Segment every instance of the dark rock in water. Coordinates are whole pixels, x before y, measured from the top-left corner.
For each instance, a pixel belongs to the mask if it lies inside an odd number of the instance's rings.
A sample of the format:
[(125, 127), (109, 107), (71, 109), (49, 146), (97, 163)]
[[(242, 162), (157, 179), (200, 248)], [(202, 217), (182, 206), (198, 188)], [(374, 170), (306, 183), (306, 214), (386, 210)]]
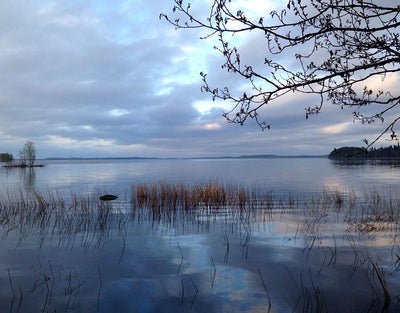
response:
[(100, 200), (105, 201), (110, 201), (114, 200), (118, 198), (118, 196), (107, 194), (100, 196)]

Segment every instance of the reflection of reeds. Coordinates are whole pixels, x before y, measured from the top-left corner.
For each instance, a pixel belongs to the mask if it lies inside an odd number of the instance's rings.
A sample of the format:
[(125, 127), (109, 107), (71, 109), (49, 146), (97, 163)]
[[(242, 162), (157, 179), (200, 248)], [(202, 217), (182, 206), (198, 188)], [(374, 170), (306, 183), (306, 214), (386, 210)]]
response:
[(10, 312), (14, 311), (13, 310), (13, 307), (15, 299), (16, 295), (15, 297), (15, 292), (12, 281), (10, 273), (10, 271), (8, 268), (7, 272), (8, 270), (8, 276), (11, 289), (13, 297), (12, 298), (10, 308)]
[(356, 271), (359, 269), (364, 273), (366, 282), (371, 290), (371, 295), (370, 299), (371, 303), (368, 312), (372, 312), (373, 309), (377, 312), (387, 312), (391, 302), (390, 292), (387, 285), (386, 274), (383, 268), (379, 263), (382, 261), (379, 256), (375, 258), (371, 257), (368, 250), (363, 251), (361, 248), (356, 246), (354, 240), (350, 238), (355, 257), (353, 263), (349, 272), (349, 279), (351, 280)]
[[(356, 197), (354, 193), (342, 192), (338, 190), (325, 190), (321, 194), (308, 197), (297, 197), (293, 195), (274, 197), (272, 193), (255, 187), (248, 187), (212, 181), (206, 183), (183, 185), (164, 182), (148, 184), (137, 184), (132, 187), (131, 203), (123, 202), (104, 202), (99, 200), (99, 192), (92, 195), (82, 195), (74, 193), (64, 194), (52, 191), (22, 190), (10, 191), (0, 194), (0, 225), (1, 235), (5, 237), (12, 232), (18, 234), (21, 241), (27, 238), (37, 238), (40, 245), (49, 240), (58, 242), (58, 247), (71, 246), (77, 242), (87, 250), (91, 248), (102, 248), (114, 233), (124, 242), (120, 259), (123, 255), (128, 228), (132, 220), (143, 222), (150, 227), (157, 227), (162, 224), (186, 231), (189, 222), (199, 230), (202, 224), (206, 230), (214, 220), (236, 226), (242, 236), (238, 246), (229, 241), (230, 232), (224, 231), (223, 236), (225, 247), (224, 264), (227, 265), (229, 256), (237, 246), (242, 250), (243, 260), (247, 259), (252, 241), (253, 228), (270, 223), (279, 215), (283, 218), (293, 218), (298, 228), (296, 236), (303, 236), (306, 256), (319, 247), (325, 255), (316, 276), (309, 273), (308, 286), (301, 275), (297, 287), (302, 300), (303, 312), (324, 312), (327, 307), (324, 294), (313, 279), (322, 273), (325, 268), (337, 263), (338, 254), (336, 240), (342, 235), (335, 233), (331, 236), (327, 236), (326, 228), (333, 222), (347, 224), (343, 238), (348, 235), (347, 245), (353, 248), (355, 259), (348, 272), (350, 281), (357, 270), (364, 269), (371, 289), (384, 300), (385, 307), (390, 301), (390, 293), (381, 264), (362, 257), (352, 234), (372, 236), (386, 231), (397, 234), (400, 218), (400, 204), (398, 198), (371, 190), (365, 197)], [(53, 295), (55, 277), (51, 263), (46, 271), (39, 261), (39, 269), (35, 273), (38, 278), (38, 283), (47, 293), (47, 297), (44, 301), (44, 309), (48, 309)], [(65, 296), (69, 302), (72, 295), (77, 293), (87, 281), (76, 274), (70, 273), (66, 277)], [(219, 260), (211, 257), (211, 289), (214, 288)], [(177, 274), (183, 275), (185, 257), (179, 242), (180, 263)], [(8, 272), (12, 296), (14, 300), (18, 286)], [(263, 277), (259, 271), (260, 279), (267, 297), (269, 311), (272, 304)], [(97, 306), (99, 306), (102, 287), (102, 280), (98, 263), (99, 285), (97, 295)], [(394, 253), (394, 266), (400, 267), (400, 257)], [(198, 292), (197, 287), (190, 277), (195, 293), (192, 302), (192, 306)], [(184, 301), (184, 280), (181, 280), (181, 297)], [(20, 287), (20, 303), (24, 296)]]
[(370, 260), (371, 263), (373, 268), (373, 271), (378, 279), (380, 287), (381, 287), (384, 297), (384, 307), (388, 307), (390, 303), (390, 295), (387, 286), (386, 280), (385, 273), (383, 269), (377, 265), (377, 262)]
[[(0, 195), (0, 225), (3, 236), (7, 236), (9, 232), (18, 232), (21, 241), (28, 237), (33, 235), (38, 238), (40, 247), (45, 240), (56, 237), (59, 239), (60, 245), (72, 243), (76, 234), (82, 234), (82, 245), (93, 244), (93, 235), (96, 231), (101, 235), (96, 237), (102, 239), (106, 238), (110, 225), (116, 221), (110, 223), (112, 206), (99, 200), (97, 195), (61, 194), (57, 192), (46, 191), (42, 192), (34, 190), (21, 190), (8, 191)], [(112, 218), (123, 216), (113, 214)], [(119, 225), (122, 225), (121, 220)]]

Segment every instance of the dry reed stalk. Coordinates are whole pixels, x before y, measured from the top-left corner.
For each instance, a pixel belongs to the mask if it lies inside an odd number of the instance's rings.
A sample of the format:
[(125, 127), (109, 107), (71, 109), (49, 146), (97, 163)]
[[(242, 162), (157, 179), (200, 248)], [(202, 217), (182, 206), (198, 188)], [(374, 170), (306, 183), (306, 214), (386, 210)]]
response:
[(246, 208), (249, 202), (249, 196), (248, 191), (244, 188), (238, 188), (234, 186), (222, 184), (218, 182), (211, 181), (204, 184), (187, 185), (179, 184), (169, 184), (162, 182), (155, 184), (140, 184), (132, 186), (132, 203), (134, 207), (150, 208), (154, 210), (165, 209), (175, 209), (179, 208), (185, 210), (194, 209), (199, 207), (204, 208), (223, 208), (229, 206), (238, 207), (242, 209)]
[(271, 310), (271, 299), (266, 285), (262, 275), (259, 269), (258, 268), (258, 273), (261, 281), (262, 283), (263, 288), (266, 294), (268, 303), (267, 313), (269, 313)]

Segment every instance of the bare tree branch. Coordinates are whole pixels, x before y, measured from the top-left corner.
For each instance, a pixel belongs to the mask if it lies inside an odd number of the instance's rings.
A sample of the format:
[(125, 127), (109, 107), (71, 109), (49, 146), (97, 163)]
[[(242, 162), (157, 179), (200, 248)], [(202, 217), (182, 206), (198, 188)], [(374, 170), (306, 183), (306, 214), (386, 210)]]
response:
[[(260, 120), (258, 111), (263, 107), (290, 92), (319, 95), (319, 104), (305, 108), (305, 116), (319, 113), (325, 103), (333, 103), (341, 108), (352, 107), (358, 109), (352, 113), (355, 120), (368, 124), (389, 119), (379, 135), (370, 142), (374, 142), (390, 131), (390, 139), (396, 139), (396, 127), (400, 118), (397, 112), (400, 99), (398, 91), (380, 90), (374, 86), (368, 87), (371, 78), (380, 77), (383, 81), (388, 73), (400, 73), (400, 5), (394, 1), (354, 0), (289, 0), (285, 9), (271, 12), (269, 16), (248, 17), (243, 10), (234, 11), (234, 0), (214, 0), (209, 8), (209, 12), (204, 18), (194, 15), (189, 2), (182, 0), (175, 0), (171, 15), (161, 14), (159, 18), (164, 19), (179, 29), (204, 29), (203, 39), (212, 37), (218, 39), (219, 44), (215, 49), (226, 59), (222, 68), (248, 83), (248, 87), (238, 93), (225, 88), (214, 88), (209, 85), (206, 73), (201, 73), (203, 84), (202, 91), (211, 94), (213, 100), (220, 99), (232, 102), (232, 108), (223, 114), (228, 122), (243, 124), (251, 117), (263, 129), (270, 129), (270, 124)], [(259, 32), (263, 37), (268, 47), (263, 68), (243, 63), (240, 56), (239, 48), (234, 45), (233, 34)], [(276, 60), (284, 52), (296, 58), (298, 65), (294, 68)], [(371, 113), (372, 106), (376, 111)]]

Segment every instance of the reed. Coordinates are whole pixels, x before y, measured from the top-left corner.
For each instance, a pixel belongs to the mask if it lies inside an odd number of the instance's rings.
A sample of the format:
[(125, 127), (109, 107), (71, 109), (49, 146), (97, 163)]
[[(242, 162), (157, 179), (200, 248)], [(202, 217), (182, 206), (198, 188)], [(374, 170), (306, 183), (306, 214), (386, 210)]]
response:
[(178, 208), (187, 209), (196, 207), (198, 205), (192, 200), (195, 198), (204, 199), (206, 190), (201, 189), (196, 186), (189, 188), (181, 184), (167, 184), (163, 182), (156, 184), (140, 184), (132, 186), (132, 205), (136, 208), (149, 208), (155, 210), (166, 209), (166, 208), (174, 210)]
[(260, 269), (257, 270), (261, 281), (263, 289), (264, 289), (267, 298), (268, 306), (266, 312), (269, 313), (271, 312), (271, 305), (272, 305), (270, 296), (266, 285), (262, 275)]
[(285, 198), (274, 197), (272, 193), (255, 187), (246, 188), (242, 186), (214, 181), (209, 182), (194, 184), (169, 183), (133, 184), (129, 211), (132, 215), (128, 216), (117, 212), (115, 208), (126, 204), (119, 202), (117, 206), (112, 203), (99, 201), (98, 196), (101, 191), (91, 195), (82, 195), (70, 192), (62, 194), (60, 192), (47, 190), (41, 191), (19, 189), (0, 193), (0, 222), (3, 234), (19, 228), (21, 238), (25, 238), (33, 227), (41, 229), (43, 237), (56, 235), (67, 238), (71, 234), (78, 231), (89, 233), (95, 231), (107, 233), (117, 217), (118, 229), (123, 229), (127, 219), (142, 216), (158, 221), (162, 219), (174, 223), (185, 223), (191, 215), (193, 219), (200, 215), (208, 219), (216, 215), (227, 219), (240, 221), (244, 225), (249, 225), (253, 222), (270, 221), (272, 212), (280, 211), (284, 214), (290, 210), (303, 213), (298, 214), (300, 233), (309, 234), (312, 241), (319, 238), (322, 226), (332, 218), (341, 219), (348, 224), (348, 230), (364, 233), (399, 229), (400, 215), (400, 201), (393, 195), (380, 193), (375, 190), (370, 191), (363, 197), (359, 198), (353, 193), (345, 193), (338, 190), (326, 190), (318, 196), (300, 198), (289, 195)]
[(245, 188), (231, 184), (226, 184), (216, 181), (210, 181), (205, 183), (189, 185), (177, 184), (169, 184), (164, 182), (145, 184), (137, 184), (132, 186), (132, 192), (131, 203), (134, 208), (147, 208), (155, 210), (166, 209), (170, 210), (181, 209), (188, 210), (201, 208), (212, 209), (233, 208), (246, 209), (258, 207), (263, 204), (272, 209), (272, 196), (267, 193), (262, 196), (254, 190), (249, 190)]
[[(245, 261), (251, 251), (251, 239), (254, 228), (261, 224), (270, 224), (277, 218), (293, 218), (298, 227), (296, 235), (304, 237), (304, 251), (307, 259), (312, 250), (321, 248), (326, 255), (316, 277), (310, 273), (307, 285), (300, 275), (300, 283), (296, 285), (300, 295), (303, 312), (326, 312), (327, 305), (324, 292), (313, 279), (319, 276), (324, 268), (335, 265), (338, 255), (335, 234), (330, 246), (326, 246), (327, 237), (326, 227), (333, 221), (343, 223), (348, 226), (343, 237), (337, 234), (338, 240), (349, 236), (348, 245), (354, 248), (355, 262), (349, 272), (349, 280), (356, 270), (364, 266), (367, 280), (371, 288), (386, 306), (394, 297), (390, 290), (390, 281), (386, 281), (385, 266), (366, 258), (362, 258), (358, 245), (352, 237), (374, 235), (385, 231), (394, 233), (396, 238), (400, 219), (400, 203), (395, 195), (381, 193), (375, 190), (369, 190), (365, 196), (356, 196), (355, 193), (343, 192), (338, 189), (326, 190), (319, 195), (298, 197), (292, 195), (276, 197), (269, 191), (252, 186), (248, 188), (243, 186), (215, 181), (210, 181), (203, 183), (192, 184), (170, 183), (164, 182), (132, 185), (131, 201), (107, 202), (99, 201), (100, 189), (90, 196), (71, 192), (64, 193), (48, 190), (43, 191), (19, 189), (0, 193), (0, 231), (3, 238), (12, 232), (19, 234), (21, 241), (26, 238), (37, 238), (40, 246), (47, 240), (58, 240), (59, 247), (69, 247), (77, 243), (87, 250), (101, 248), (116, 234), (123, 241), (122, 256), (125, 248), (125, 242), (131, 220), (144, 221), (148, 228), (157, 227), (162, 223), (172, 228), (185, 231), (187, 224), (195, 225), (200, 232), (202, 226), (206, 230), (213, 221), (234, 227), (244, 235), (238, 246), (229, 240), (230, 231), (224, 230), (222, 234), (225, 247), (223, 261), (226, 267), (228, 263), (229, 254), (239, 247)], [(38, 283), (45, 291), (44, 310), (49, 308), (53, 296), (54, 282), (60, 282), (56, 278), (50, 261), (47, 269), (38, 259), (39, 268), (33, 273), (37, 276)], [(65, 282), (65, 296), (70, 300), (86, 283), (85, 279), (74, 273), (68, 273)], [(210, 276), (212, 290), (215, 285), (218, 266), (218, 259), (211, 257)], [(178, 242), (180, 262), (176, 275), (184, 275), (184, 270), (189, 264), (184, 257), (184, 252)], [(17, 298), (18, 284), (8, 272), (12, 298)], [(259, 269), (258, 274), (268, 302), (268, 310), (271, 310), (271, 299), (264, 280)], [(98, 306), (103, 283), (98, 263), (99, 283), (97, 297)], [(393, 253), (394, 267), (400, 267), (400, 258), (398, 253)], [(199, 291), (192, 278), (189, 278), (195, 293), (192, 301), (192, 305)], [(184, 301), (184, 280), (181, 279), (181, 297)], [(23, 302), (23, 294), (20, 287), (20, 302)]]
[(329, 223), (331, 218), (341, 219), (348, 224), (348, 230), (364, 233), (399, 229), (400, 215), (400, 200), (392, 194), (382, 194), (374, 190), (370, 191), (363, 197), (359, 198), (353, 193), (344, 193), (337, 190), (326, 190), (319, 196), (297, 198), (292, 195), (279, 199), (270, 192), (253, 187), (248, 188), (238, 185), (223, 183), (216, 181), (209, 181), (205, 183), (192, 184), (170, 183), (164, 182), (133, 185), (130, 204), (130, 217), (118, 212), (116, 207), (127, 204), (120, 202), (117, 206), (112, 203), (99, 201), (98, 196), (102, 192), (90, 195), (82, 195), (70, 192), (62, 194), (60, 192), (47, 190), (41, 191), (19, 189), (0, 193), (0, 224), (4, 236), (10, 231), (18, 229), (22, 239), (29, 235), (29, 229), (35, 228), (40, 229), (42, 238), (56, 235), (67, 239), (72, 234), (77, 232), (102, 232), (105, 236), (115, 221), (122, 232), (127, 219), (144, 215), (155, 221), (162, 219), (174, 223), (184, 224), (190, 216), (194, 219), (200, 216), (209, 219), (216, 215), (227, 219), (240, 221), (244, 225), (249, 225), (253, 222), (270, 221), (272, 212), (282, 211), (282, 215), (289, 210), (303, 213), (298, 214), (300, 233), (308, 234), (312, 241), (319, 238), (324, 223)]

